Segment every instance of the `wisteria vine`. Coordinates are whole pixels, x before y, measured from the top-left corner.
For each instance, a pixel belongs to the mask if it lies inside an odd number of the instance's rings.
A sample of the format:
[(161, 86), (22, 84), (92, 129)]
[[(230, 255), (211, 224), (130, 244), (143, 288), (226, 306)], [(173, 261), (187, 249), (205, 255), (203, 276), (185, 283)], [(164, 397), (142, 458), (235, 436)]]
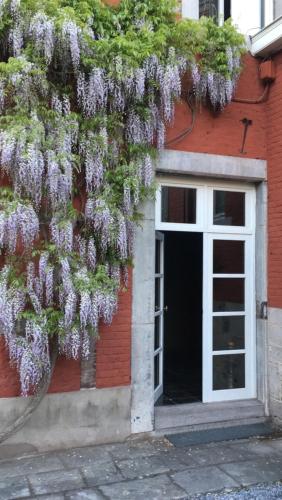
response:
[[(122, 0), (120, 6), (114, 9), (97, 0), (79, 2), (55, 0), (0, 0), (0, 112), (0, 249), (1, 253), (0, 290), (0, 329), (4, 335), (10, 358), (19, 371), (22, 395), (26, 395), (37, 387), (44, 374), (50, 371), (50, 343), (57, 341), (61, 354), (76, 359), (89, 357), (90, 335), (97, 335), (100, 320), (110, 324), (118, 306), (117, 297), (122, 282), (127, 283), (127, 268), (132, 259), (134, 231), (139, 203), (153, 192), (154, 174), (153, 163), (156, 150), (164, 147), (166, 127), (173, 121), (175, 103), (182, 95), (184, 75), (189, 73), (194, 100), (207, 101), (215, 108), (222, 108), (231, 100), (239, 73), (242, 40), (230, 23), (222, 28), (216, 27), (211, 19), (200, 21), (201, 38), (197, 23), (176, 20), (173, 0)], [(194, 30), (198, 43), (188, 48), (187, 39)], [(220, 56), (222, 64), (217, 71), (211, 61)], [(214, 35), (221, 29), (221, 42), (216, 45)]]

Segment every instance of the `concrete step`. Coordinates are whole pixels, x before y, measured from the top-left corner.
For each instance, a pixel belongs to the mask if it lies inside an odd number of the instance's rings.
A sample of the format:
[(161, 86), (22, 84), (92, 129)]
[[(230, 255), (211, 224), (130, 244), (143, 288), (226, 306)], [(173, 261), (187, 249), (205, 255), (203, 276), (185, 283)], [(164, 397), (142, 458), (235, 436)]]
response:
[(182, 405), (166, 406), (162, 406), (155, 407), (155, 435), (160, 435), (180, 432), (213, 428), (260, 423), (266, 422), (267, 420), (263, 403), (255, 399), (249, 400), (231, 401), (216, 403), (195, 403)]

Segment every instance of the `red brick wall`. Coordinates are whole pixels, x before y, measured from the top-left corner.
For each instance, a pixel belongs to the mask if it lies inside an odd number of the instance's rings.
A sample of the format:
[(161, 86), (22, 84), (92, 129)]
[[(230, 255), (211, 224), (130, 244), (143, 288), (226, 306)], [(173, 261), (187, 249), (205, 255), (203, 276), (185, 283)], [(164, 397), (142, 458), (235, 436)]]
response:
[(276, 69), (276, 80), (271, 87), (266, 116), (267, 128), (267, 148), (268, 170), (268, 187), (269, 191), (268, 208), (268, 275), (268, 290), (269, 306), (282, 308), (282, 115), (281, 111), (282, 105), (282, 52), (274, 58)]
[[(210, 110), (202, 106), (197, 112), (195, 126), (193, 132), (182, 141), (175, 145), (170, 145), (169, 148), (185, 151), (236, 156), (265, 159), (266, 155), (265, 128), (266, 130), (265, 115), (265, 104), (253, 105), (244, 104), (232, 102), (222, 113), (216, 114)], [(236, 97), (254, 99), (260, 97), (263, 91), (263, 87), (258, 78), (258, 61), (249, 55), (244, 58), (244, 69), (236, 93)], [(168, 132), (168, 140), (174, 137), (184, 129), (188, 127), (191, 120), (191, 112), (185, 102), (177, 106), (174, 125)], [(249, 128), (246, 143), (245, 152), (242, 156), (239, 150), (241, 150), (243, 135), (243, 126), (240, 120), (246, 117), (252, 120), (253, 124)]]
[(132, 304), (131, 283), (132, 280), (130, 271), (129, 276), (129, 289), (127, 293), (121, 292), (119, 298), (119, 312), (115, 317), (111, 326), (101, 325), (100, 330), (100, 339), (97, 343), (96, 383), (97, 388), (112, 387), (126, 385), (130, 384), (131, 374), (131, 308)]

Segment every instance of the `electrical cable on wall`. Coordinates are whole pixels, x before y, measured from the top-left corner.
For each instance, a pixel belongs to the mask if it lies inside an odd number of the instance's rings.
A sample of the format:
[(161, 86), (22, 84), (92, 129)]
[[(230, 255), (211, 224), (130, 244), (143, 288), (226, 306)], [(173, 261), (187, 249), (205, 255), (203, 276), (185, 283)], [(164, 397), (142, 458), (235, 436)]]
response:
[(196, 117), (196, 110), (193, 106), (191, 102), (192, 98), (192, 93), (189, 93), (186, 101), (186, 98), (185, 101), (186, 102), (188, 106), (192, 116), (191, 121), (191, 125), (187, 128), (185, 129), (176, 136), (173, 138), (165, 142), (165, 146), (169, 146), (176, 143), (180, 142), (189, 135), (193, 130), (195, 125)]
[(267, 99), (270, 87), (270, 83), (265, 84), (265, 88), (263, 93), (258, 99), (254, 99), (236, 98), (237, 97), (232, 98), (232, 102), (247, 104), (259, 104), (263, 102)]

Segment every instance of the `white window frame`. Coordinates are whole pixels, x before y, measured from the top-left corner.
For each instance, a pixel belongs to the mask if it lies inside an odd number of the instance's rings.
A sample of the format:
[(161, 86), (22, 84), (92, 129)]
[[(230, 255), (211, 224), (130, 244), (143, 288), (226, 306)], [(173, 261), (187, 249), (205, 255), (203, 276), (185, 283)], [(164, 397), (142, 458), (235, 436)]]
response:
[[(195, 19), (199, 19), (199, 0), (182, 0), (182, 17), (187, 18)], [(219, 5), (218, 20), (219, 24), (222, 24), (224, 20), (224, 0), (219, 0)]]
[[(164, 231), (193, 232), (206, 232), (232, 234), (251, 234), (255, 235), (255, 200), (256, 198), (255, 187), (246, 184), (242, 184), (223, 181), (215, 181), (213, 182), (199, 179), (195, 180), (172, 179), (168, 177), (163, 177), (157, 180), (158, 184), (156, 195), (155, 212), (156, 230)], [(170, 223), (161, 221), (161, 192), (162, 186), (196, 189), (196, 224), (176, 223)], [(237, 226), (213, 225), (213, 212), (211, 208), (213, 201), (213, 192), (217, 190), (245, 192), (245, 217), (246, 221), (245, 226)]]

